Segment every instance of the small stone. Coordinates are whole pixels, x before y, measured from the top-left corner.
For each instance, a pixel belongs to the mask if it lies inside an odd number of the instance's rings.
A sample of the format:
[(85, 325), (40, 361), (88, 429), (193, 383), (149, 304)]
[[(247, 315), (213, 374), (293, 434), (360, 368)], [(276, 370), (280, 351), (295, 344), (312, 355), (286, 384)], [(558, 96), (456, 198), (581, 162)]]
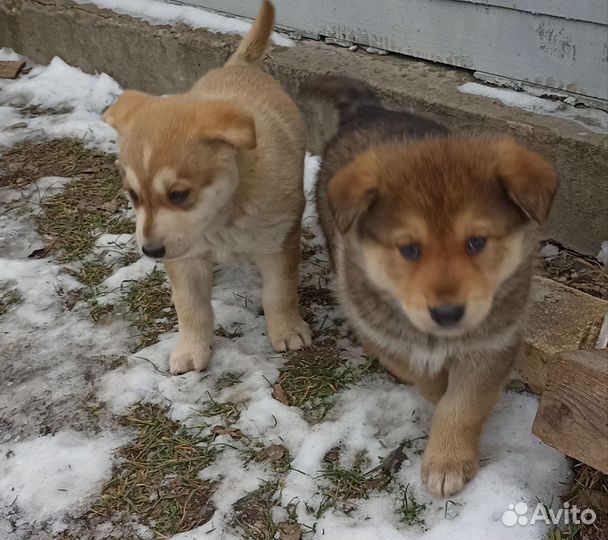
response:
[(389, 52), (383, 49), (378, 48), (374, 47), (366, 47), (364, 50), (370, 54), (384, 55), (388, 55), (390, 53)]
[(302, 536), (302, 532), (300, 526), (296, 523), (282, 522), (278, 524), (280, 539), (283, 540), (301, 540)]
[(283, 446), (274, 444), (265, 449), (264, 452), (265, 457), (272, 463), (277, 462), (285, 456), (286, 452), (286, 448)]
[(558, 255), (559, 253), (559, 249), (556, 245), (548, 243), (544, 245), (540, 251), (540, 255), (547, 258), (550, 257), (554, 257)]
[(339, 458), (339, 452), (335, 450), (331, 450), (325, 455), (324, 460), (325, 461), (331, 463), (337, 462)]
[(526, 386), (524, 382), (520, 380), (516, 379), (512, 379), (506, 386), (505, 389), (506, 391), (510, 391), (518, 393), (522, 393), (526, 390)]

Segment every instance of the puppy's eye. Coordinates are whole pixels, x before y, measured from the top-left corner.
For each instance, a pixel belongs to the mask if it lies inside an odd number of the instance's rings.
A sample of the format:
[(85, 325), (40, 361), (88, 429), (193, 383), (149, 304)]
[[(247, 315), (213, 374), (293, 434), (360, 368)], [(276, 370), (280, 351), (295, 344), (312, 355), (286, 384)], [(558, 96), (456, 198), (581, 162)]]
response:
[(418, 261), (421, 257), (422, 251), (420, 245), (416, 243), (412, 243), (401, 246), (399, 249), (401, 255), (406, 259), (410, 261)]
[(187, 199), (189, 194), (189, 191), (173, 191), (169, 193), (169, 199), (172, 203), (177, 205), (180, 204), (184, 203)]
[(127, 192), (133, 203), (133, 204), (137, 204), (139, 202), (139, 198), (137, 194), (134, 190), (130, 189)]
[(466, 251), (469, 256), (474, 256), (482, 252), (485, 247), (487, 243), (487, 239), (484, 237), (472, 237), (467, 240), (466, 247)]

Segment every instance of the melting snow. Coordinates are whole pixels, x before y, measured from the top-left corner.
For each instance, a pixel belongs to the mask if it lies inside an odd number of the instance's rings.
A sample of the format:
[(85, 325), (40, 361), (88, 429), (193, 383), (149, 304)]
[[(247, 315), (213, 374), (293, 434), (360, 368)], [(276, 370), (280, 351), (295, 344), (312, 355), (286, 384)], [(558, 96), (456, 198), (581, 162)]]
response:
[[(105, 74), (95, 75), (84, 74), (80, 69), (72, 67), (56, 56), (48, 66), (33, 66), (30, 72), (14, 80), (0, 79), (0, 151), (23, 140), (44, 137), (52, 138), (71, 137), (80, 139), (90, 145), (109, 152), (115, 151), (115, 131), (100, 119), (100, 114), (122, 91), (118, 83)], [(16, 109), (26, 105), (46, 109), (55, 114), (29, 115), (22, 114)], [(20, 56), (9, 49), (3, 47), (0, 51), (0, 60), (10, 60)]]
[(518, 108), (535, 113), (552, 115), (573, 121), (596, 133), (605, 134), (608, 129), (608, 113), (601, 110), (582, 107), (578, 108), (559, 101), (541, 98), (519, 91), (498, 88), (471, 82), (460, 86), (458, 90), (463, 93), (485, 97), (498, 100), (508, 107)]
[(43, 521), (52, 518), (61, 518), (67, 509), (86, 508), (85, 504), (95, 499), (103, 482), (109, 475), (113, 460), (111, 454), (125, 442), (125, 438), (110, 434), (89, 437), (77, 431), (66, 429), (52, 435), (47, 435), (17, 443), (0, 445), (0, 503), (6, 507), (17, 504), (22, 511), (18, 519), (27, 522)]
[[(110, 9), (120, 14), (136, 17), (156, 25), (173, 25), (181, 23), (194, 28), (202, 28), (215, 33), (245, 35), (251, 27), (251, 23), (237, 18), (222, 15), (196, 7), (172, 4), (150, 0), (130, 0), (126, 2), (122, 0), (74, 0), (78, 4), (93, 4), (101, 8)], [(273, 42), (277, 45), (285, 47), (295, 46), (294, 41), (274, 31), (272, 38)]]

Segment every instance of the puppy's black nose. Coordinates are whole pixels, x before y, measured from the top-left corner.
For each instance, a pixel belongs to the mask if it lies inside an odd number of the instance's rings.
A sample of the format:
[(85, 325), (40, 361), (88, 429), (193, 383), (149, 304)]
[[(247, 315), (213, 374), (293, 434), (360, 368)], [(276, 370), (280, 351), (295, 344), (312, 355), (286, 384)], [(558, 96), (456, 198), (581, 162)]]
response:
[(465, 311), (465, 306), (463, 305), (448, 304), (432, 308), (430, 308), (430, 314), (432, 319), (439, 325), (444, 327), (453, 326), (461, 320)]
[(153, 258), (163, 258), (166, 252), (165, 247), (163, 246), (156, 248), (151, 248), (143, 246), (142, 247), (142, 252), (147, 256)]

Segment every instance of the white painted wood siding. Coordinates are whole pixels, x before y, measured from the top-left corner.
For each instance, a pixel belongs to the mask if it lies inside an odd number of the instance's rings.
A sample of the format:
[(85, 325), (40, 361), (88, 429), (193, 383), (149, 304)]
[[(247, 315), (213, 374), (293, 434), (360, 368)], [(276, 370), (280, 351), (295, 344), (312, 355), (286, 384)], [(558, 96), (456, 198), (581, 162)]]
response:
[[(608, 96), (608, 0), (274, 0), (279, 25), (311, 37), (328, 36), (424, 59), (452, 65), (606, 100)], [(259, 0), (179, 0), (186, 3), (224, 13), (253, 18), (260, 6)]]

